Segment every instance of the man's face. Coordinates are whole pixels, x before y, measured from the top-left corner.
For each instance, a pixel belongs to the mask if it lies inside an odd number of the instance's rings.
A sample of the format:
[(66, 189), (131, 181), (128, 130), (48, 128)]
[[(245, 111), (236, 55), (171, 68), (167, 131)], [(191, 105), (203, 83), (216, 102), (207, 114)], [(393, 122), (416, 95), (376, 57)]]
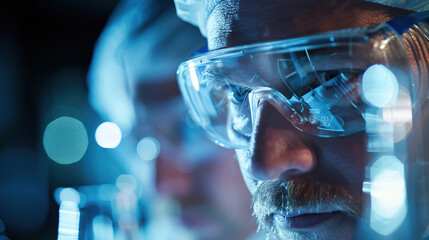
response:
[[(356, 224), (362, 214), (364, 198), (362, 191), (362, 183), (365, 176), (365, 167), (369, 158), (365, 148), (366, 137), (364, 132), (345, 137), (331, 138), (320, 138), (307, 135), (297, 130), (269, 103), (262, 103), (256, 115), (256, 121), (249, 148), (235, 151), (246, 183), (254, 199), (254, 212), (260, 223), (284, 239), (348, 239), (352, 238)], [(277, 40), (340, 29), (374, 25), (408, 13), (402, 10), (362, 1), (319, 1), (315, 0), (295, 1), (274, 0), (264, 1), (243, 0), (245, 1), (224, 1), (213, 11), (208, 20), (208, 43), (211, 50), (264, 41)]]

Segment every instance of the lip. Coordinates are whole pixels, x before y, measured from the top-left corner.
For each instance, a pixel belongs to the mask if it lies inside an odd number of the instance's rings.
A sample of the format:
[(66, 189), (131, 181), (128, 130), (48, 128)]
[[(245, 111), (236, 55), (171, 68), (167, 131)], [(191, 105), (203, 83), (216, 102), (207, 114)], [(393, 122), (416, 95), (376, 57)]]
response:
[(286, 229), (293, 230), (297, 230), (302, 229), (311, 228), (324, 223), (333, 218), (343, 213), (338, 211), (313, 213), (309, 212), (302, 212), (298, 214), (296, 213), (287, 213), (286, 215), (283, 211), (280, 213), (275, 214), (274, 219), (278, 225)]

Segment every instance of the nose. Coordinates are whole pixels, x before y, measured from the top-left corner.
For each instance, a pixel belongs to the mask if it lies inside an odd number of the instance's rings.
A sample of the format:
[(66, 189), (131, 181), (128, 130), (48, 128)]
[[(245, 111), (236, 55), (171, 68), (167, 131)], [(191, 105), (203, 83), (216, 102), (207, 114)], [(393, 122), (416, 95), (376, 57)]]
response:
[(263, 102), (259, 107), (256, 114), (254, 130), (250, 148), (251, 167), (250, 172), (256, 179), (263, 180), (275, 179), (281, 176), (286, 176), (298, 175), (309, 172), (315, 168), (316, 164), (316, 156), (313, 150), (304, 140), (304, 135), (292, 126), (290, 122), (269, 102)]

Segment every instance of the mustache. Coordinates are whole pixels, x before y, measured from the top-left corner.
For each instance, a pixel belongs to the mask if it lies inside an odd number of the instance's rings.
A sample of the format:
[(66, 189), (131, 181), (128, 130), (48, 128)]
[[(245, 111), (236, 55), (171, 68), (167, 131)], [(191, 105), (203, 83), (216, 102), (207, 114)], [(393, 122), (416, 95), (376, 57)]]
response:
[(270, 226), (274, 213), (278, 211), (295, 212), (301, 209), (322, 209), (327, 207), (336, 211), (340, 211), (350, 216), (358, 216), (362, 215), (362, 200), (353, 196), (348, 189), (341, 185), (337, 184), (325, 183), (317, 181), (305, 176), (289, 180), (281, 179), (268, 180), (262, 183), (257, 189), (253, 197), (253, 214), (262, 226)]

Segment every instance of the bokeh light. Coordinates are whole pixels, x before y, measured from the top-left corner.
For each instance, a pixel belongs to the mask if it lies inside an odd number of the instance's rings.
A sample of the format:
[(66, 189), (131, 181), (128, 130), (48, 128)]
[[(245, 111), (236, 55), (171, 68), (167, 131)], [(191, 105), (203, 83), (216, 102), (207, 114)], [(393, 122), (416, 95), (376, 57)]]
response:
[(61, 190), (60, 195), (60, 201), (63, 202), (67, 201), (71, 201), (79, 205), (80, 201), (80, 195), (78, 191), (73, 188), (65, 188)]
[(0, 240), (10, 240), (8, 237), (3, 235), (4, 236), (0, 236)]
[(376, 107), (380, 108), (384, 107), (396, 99), (397, 94), (398, 90), (398, 84), (397, 80), (395, 76), (389, 69), (382, 65), (376, 64), (368, 68), (363, 75), (362, 80), (362, 89), (363, 95), (366, 101)]
[(86, 194), (82, 194), (84, 193), (78, 191), (80, 199), (79, 204), (78, 202), (78, 207), (81, 208), (81, 209), (85, 207), (87, 203), (87, 199), (85, 195)]
[(371, 210), (370, 225), (375, 231), (383, 235), (388, 235), (394, 232), (402, 223), (405, 218), (407, 210), (406, 205), (406, 189), (404, 175), (404, 164), (397, 158), (391, 155), (387, 155), (381, 157), (373, 163), (370, 169), (371, 182), (369, 186), (365, 183), (365, 188), (369, 188), (371, 193)]
[(97, 192), (98, 197), (103, 201), (110, 201), (114, 195), (115, 191), (115, 186), (110, 184), (103, 184), (98, 187)]
[(88, 145), (88, 137), (87, 132), (83, 124), (79, 120), (69, 117), (64, 116), (55, 120), (48, 124), (45, 130), (43, 138), (43, 144), (46, 152), (49, 157), (56, 162), (62, 164), (71, 164), (76, 162), (80, 160), (84, 155), (87, 149)]
[(412, 128), (413, 123), (412, 122), (413, 118), (411, 96), (407, 89), (403, 87), (399, 87), (398, 96), (395, 102), (389, 107), (382, 110), (383, 121), (391, 124), (393, 132), (393, 140), (396, 142), (400, 141), (406, 137)]
[(71, 201), (66, 201), (61, 203), (60, 207), (59, 214), (58, 240), (68, 240), (72, 239), (73, 240), (77, 240), (79, 236), (79, 230), (80, 212), (78, 207), (76, 203)]
[[(85, 195), (79, 191), (76, 190), (72, 188), (69, 189), (64, 192), (62, 191), (66, 189), (64, 187), (60, 187), (55, 189), (53, 194), (54, 196), (55, 202), (59, 205), (61, 205), (61, 202), (64, 201), (72, 201), (79, 199), (79, 200), (77, 203), (79, 208), (84, 208), (87, 202)], [(77, 196), (74, 194), (78, 194)]]
[(398, 96), (396, 100), (392, 105), (390, 108), (385, 108), (382, 113), (384, 121), (395, 124), (395, 125), (400, 126), (404, 124), (409, 123), (412, 121), (412, 105), (410, 93), (404, 87), (400, 87), (398, 91)]
[(120, 129), (115, 123), (111, 122), (105, 122), (101, 124), (100, 124), (96, 130), (95, 137), (98, 144), (100, 146), (104, 148), (116, 148), (120, 143), (122, 139), (122, 134)]
[(113, 240), (114, 238), (114, 233), (112, 220), (109, 217), (101, 215), (96, 215), (98, 216), (95, 216), (92, 222), (92, 227), (94, 240)]
[(147, 137), (140, 140), (137, 146), (137, 152), (140, 157), (141, 158), (146, 161), (150, 161), (153, 160), (157, 158), (160, 152), (160, 145), (158, 141), (154, 138), (150, 137)]
[(137, 181), (135, 177), (131, 175), (120, 175), (117, 179), (116, 181), (116, 185), (119, 190), (122, 191), (135, 191), (137, 187)]

